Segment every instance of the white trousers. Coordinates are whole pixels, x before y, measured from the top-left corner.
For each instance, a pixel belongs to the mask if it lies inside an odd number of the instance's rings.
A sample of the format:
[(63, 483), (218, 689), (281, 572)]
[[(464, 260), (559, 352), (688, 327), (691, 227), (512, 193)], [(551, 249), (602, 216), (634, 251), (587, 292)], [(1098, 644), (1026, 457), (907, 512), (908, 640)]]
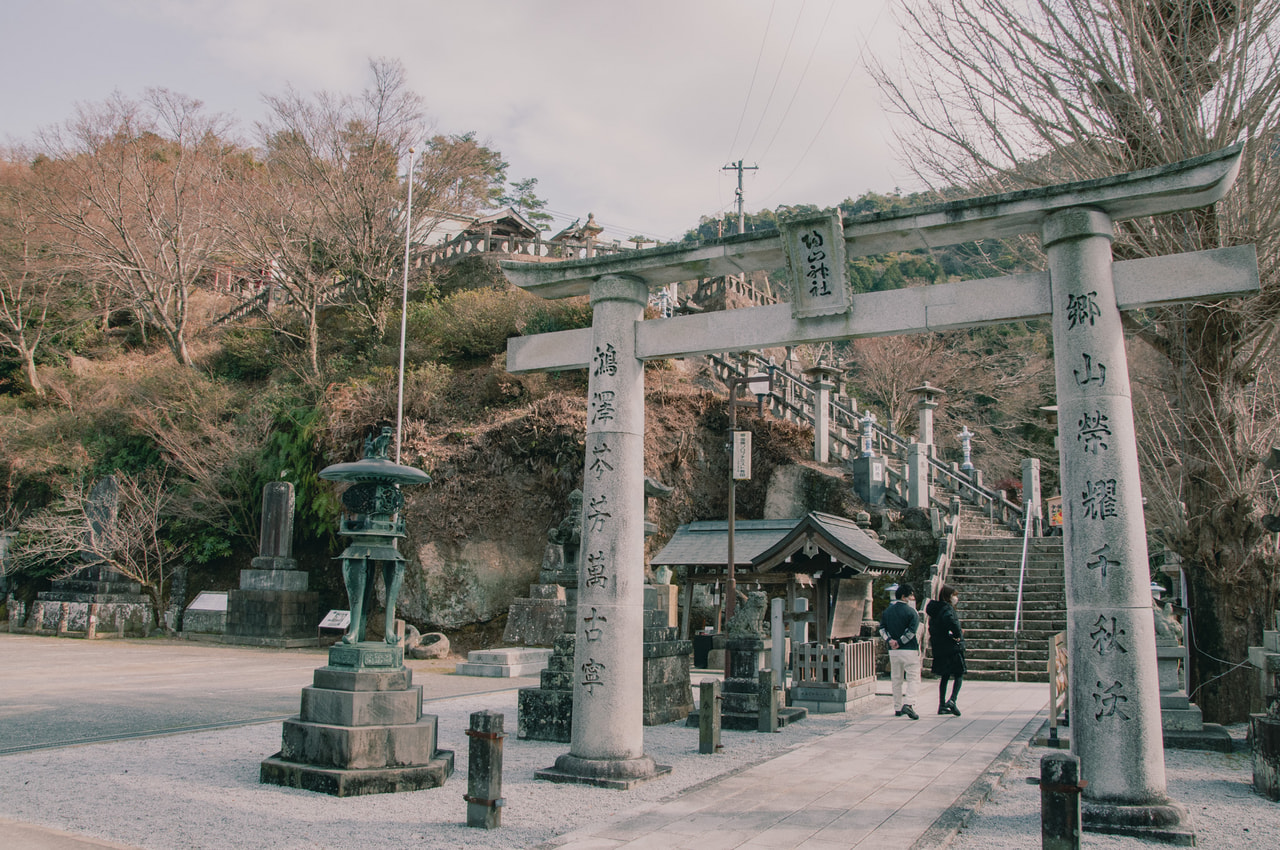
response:
[(915, 706), (921, 672), (921, 654), (916, 650), (889, 650), (893, 700), (895, 712), (901, 710), (903, 705)]

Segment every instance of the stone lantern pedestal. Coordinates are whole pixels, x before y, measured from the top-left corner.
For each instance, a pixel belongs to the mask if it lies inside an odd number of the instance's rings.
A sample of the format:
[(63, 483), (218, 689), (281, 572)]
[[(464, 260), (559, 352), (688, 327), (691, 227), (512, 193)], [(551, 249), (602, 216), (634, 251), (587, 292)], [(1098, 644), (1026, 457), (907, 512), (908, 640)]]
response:
[(441, 786), (454, 770), (454, 752), (438, 749), (437, 717), (422, 714), (422, 686), (412, 684), (412, 671), (403, 666), (403, 647), (390, 647), (383, 642), (367, 641), (352, 645), (339, 644), (330, 649), (328, 665), (314, 671), (313, 685), (303, 689), (299, 715), (284, 722), (281, 751), (261, 763), (260, 782), (295, 787), (340, 797), (416, 790)]
[[(431, 479), (419, 470), (390, 462), (386, 456), (391, 429), (385, 427), (380, 438), (367, 440), (363, 460), (326, 467), (320, 477), (352, 484), (341, 496), (344, 510), (339, 533), (352, 540), (341, 556), (351, 612), (351, 629), (329, 652), (328, 665), (314, 671), (313, 685), (302, 690), (300, 715), (284, 722), (281, 750), (261, 763), (260, 781), (341, 796), (407, 791), (440, 786), (453, 773), (454, 753), (437, 749), (437, 717), (422, 714), (422, 687), (412, 685), (412, 672), (404, 666), (404, 646), (394, 627), (395, 604), (405, 565), (396, 542), (405, 536), (401, 485), (427, 483)], [(385, 583), (386, 623), (382, 640), (364, 639), (378, 573)]]

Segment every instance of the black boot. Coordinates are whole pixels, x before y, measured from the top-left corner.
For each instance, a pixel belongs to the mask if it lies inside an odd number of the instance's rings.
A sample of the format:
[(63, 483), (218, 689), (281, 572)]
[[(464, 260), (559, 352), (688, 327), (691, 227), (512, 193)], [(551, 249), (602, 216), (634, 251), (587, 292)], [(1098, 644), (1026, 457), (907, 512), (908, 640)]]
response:
[(902, 710), (902, 714), (908, 717), (912, 720), (918, 720), (919, 716), (911, 705), (903, 705)]
[(944, 707), (948, 712), (957, 717), (961, 716), (961, 713), (953, 699), (946, 703)]

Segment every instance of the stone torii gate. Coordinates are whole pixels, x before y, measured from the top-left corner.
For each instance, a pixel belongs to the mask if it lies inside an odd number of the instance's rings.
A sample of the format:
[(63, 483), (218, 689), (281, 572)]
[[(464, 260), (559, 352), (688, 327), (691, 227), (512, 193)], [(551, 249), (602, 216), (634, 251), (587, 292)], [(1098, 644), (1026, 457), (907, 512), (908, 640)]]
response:
[[(665, 772), (643, 753), (642, 716), (644, 361), (869, 336), (949, 330), (985, 324), (1052, 317), (1065, 526), (1068, 635), (1072, 661), (1073, 748), (1082, 760), (1088, 825), (1176, 839), (1190, 835), (1184, 810), (1166, 796), (1155, 647), (1136, 441), (1120, 312), (1159, 305), (1230, 297), (1258, 291), (1256, 256), (1251, 246), (1112, 263), (1112, 222), (1206, 206), (1223, 197), (1239, 172), (1240, 146), (1172, 165), (1113, 177), (840, 221), (838, 211), (782, 223), (780, 232), (740, 235), (690, 247), (668, 246), (589, 260), (545, 265), (502, 263), (511, 282), (545, 299), (589, 295), (594, 308), (593, 327), (508, 340), (508, 370), (519, 372), (587, 368), (589, 401), (584, 468), (584, 509), (571, 750), (543, 778), (626, 787)], [(1045, 272), (852, 295), (845, 277), (845, 258), (1026, 234), (1039, 233), (1049, 261)], [(649, 291), (687, 279), (785, 267), (789, 267), (795, 303), (642, 322)]]

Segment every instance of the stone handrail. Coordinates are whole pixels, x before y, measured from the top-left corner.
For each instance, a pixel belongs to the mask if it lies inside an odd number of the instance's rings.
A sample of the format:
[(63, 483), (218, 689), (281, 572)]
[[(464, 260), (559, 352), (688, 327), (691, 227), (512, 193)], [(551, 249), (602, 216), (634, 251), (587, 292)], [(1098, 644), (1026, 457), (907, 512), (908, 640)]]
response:
[(744, 275), (726, 275), (715, 278), (699, 280), (698, 288), (699, 294), (709, 297), (726, 294), (729, 290), (735, 292), (756, 303), (761, 305), (778, 303), (778, 297), (757, 287)]
[[(716, 375), (720, 380), (761, 372), (771, 374), (770, 410), (776, 415), (789, 421), (813, 423), (814, 389), (800, 377), (753, 352), (744, 352), (734, 356), (708, 355)], [(994, 520), (1006, 524), (1023, 517), (1024, 509), (1010, 501), (1002, 494), (982, 486), (976, 475), (972, 476), (931, 456), (926, 456), (935, 482), (943, 483), (947, 490), (961, 494), (967, 501), (984, 508)], [(860, 456), (862, 420), (852, 399), (834, 398), (830, 401), (831, 425), (829, 432), (831, 456), (847, 460)], [(910, 441), (874, 422), (872, 428), (872, 448), (880, 455), (905, 460)], [(904, 473), (888, 465), (887, 473), (892, 490), (905, 500), (908, 484)], [(946, 506), (944, 499), (931, 495), (931, 501)]]
[(419, 260), (431, 264), (452, 261), (466, 256), (489, 253), (501, 254), (510, 259), (524, 258), (566, 260), (586, 259), (620, 253), (629, 250), (619, 243), (601, 243), (594, 240), (576, 241), (562, 240), (554, 242), (544, 241), (541, 234), (531, 238), (506, 235), (496, 235), (487, 230), (481, 234), (463, 233), (427, 249), (419, 255)]

